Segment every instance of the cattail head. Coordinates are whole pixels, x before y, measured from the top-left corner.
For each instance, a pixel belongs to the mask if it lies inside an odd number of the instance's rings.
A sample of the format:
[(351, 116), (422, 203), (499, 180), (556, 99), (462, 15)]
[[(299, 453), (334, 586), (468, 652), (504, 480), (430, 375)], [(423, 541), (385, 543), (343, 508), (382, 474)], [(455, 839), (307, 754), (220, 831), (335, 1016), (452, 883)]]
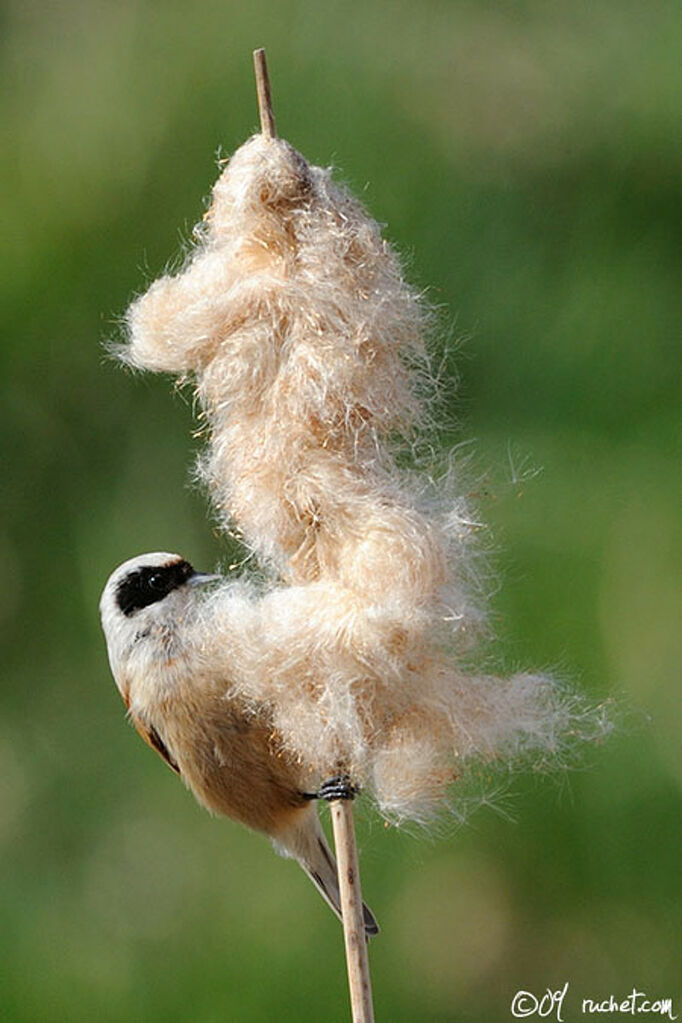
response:
[(319, 776), (347, 769), (373, 792), (383, 812), (397, 819), (426, 819), (442, 803), (446, 789), (470, 762), (554, 753), (584, 714), (576, 700), (543, 675), (521, 674), (507, 680), (465, 671), (460, 656), (483, 618), (479, 603), (470, 599), (465, 582), (473, 533), (456, 473), (448, 474), (446, 491), (437, 494), (397, 466), (391, 437), (420, 429), (424, 416), (417, 365), (425, 365), (427, 315), (417, 293), (404, 281), (400, 261), (362, 205), (324, 169), (312, 166), (284, 140), (255, 136), (235, 153), (216, 182), (197, 248), (179, 275), (162, 277), (129, 308), (126, 361), (141, 368), (171, 372), (192, 379), (210, 437), (199, 467), (226, 529), (236, 526), (271, 578), (264, 591), (224, 588), (206, 605), (206, 648), (242, 699), (268, 710), (280, 749)]

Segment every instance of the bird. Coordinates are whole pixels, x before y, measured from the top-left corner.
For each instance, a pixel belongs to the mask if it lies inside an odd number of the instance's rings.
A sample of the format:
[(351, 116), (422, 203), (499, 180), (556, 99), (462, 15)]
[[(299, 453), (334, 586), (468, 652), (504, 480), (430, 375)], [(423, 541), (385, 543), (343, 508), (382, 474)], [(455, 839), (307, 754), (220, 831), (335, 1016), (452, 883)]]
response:
[[(223, 665), (212, 664), (199, 630), (208, 585), (222, 581), (223, 576), (198, 572), (179, 553), (155, 552), (136, 556), (124, 562), (108, 577), (100, 601), (100, 613), (112, 674), (127, 709), (128, 717), (142, 738), (182, 780), (202, 805), (268, 836), (277, 852), (298, 862), (337, 916), (342, 919), (336, 861), (323, 832), (315, 800), (352, 799), (358, 791), (346, 775), (335, 775), (311, 793), (307, 791), (301, 766), (278, 750), (267, 713), (248, 705), (237, 695)], [(365, 936), (376, 935), (380, 929), (370, 909), (363, 904)]]

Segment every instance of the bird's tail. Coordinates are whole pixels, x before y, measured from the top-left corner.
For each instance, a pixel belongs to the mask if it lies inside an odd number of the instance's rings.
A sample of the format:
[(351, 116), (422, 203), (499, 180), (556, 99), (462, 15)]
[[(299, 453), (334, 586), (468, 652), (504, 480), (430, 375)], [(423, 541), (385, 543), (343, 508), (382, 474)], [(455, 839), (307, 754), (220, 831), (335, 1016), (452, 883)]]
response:
[[(329, 847), (316, 810), (312, 807), (306, 813), (301, 815), (295, 828), (291, 828), (285, 835), (280, 834), (275, 844), (280, 852), (297, 860), (322, 896), (338, 917), (342, 919), (338, 878), (336, 861)], [(375, 936), (379, 931), (379, 927), (373, 914), (363, 901), (363, 915), (366, 936)]]

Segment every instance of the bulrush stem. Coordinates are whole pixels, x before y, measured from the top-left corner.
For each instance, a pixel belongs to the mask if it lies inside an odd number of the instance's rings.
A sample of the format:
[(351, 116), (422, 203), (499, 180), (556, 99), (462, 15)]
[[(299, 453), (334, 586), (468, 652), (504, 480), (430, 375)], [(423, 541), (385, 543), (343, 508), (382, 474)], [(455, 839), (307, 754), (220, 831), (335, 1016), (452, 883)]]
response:
[(353, 814), (353, 804), (351, 800), (335, 800), (330, 805), (337, 862), (346, 956), (353, 1023), (374, 1023), (372, 996), (359, 869)]
[(272, 104), (269, 78), (265, 50), (264, 48), (259, 48), (253, 51), (253, 55), (261, 128), (261, 132), (265, 138), (278, 138)]

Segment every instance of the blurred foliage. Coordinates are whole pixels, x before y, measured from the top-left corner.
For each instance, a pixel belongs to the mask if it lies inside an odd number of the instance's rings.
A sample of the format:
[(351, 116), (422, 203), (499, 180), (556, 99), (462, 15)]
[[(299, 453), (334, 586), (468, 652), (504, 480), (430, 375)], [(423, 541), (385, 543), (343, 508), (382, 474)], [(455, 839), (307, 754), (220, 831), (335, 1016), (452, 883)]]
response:
[(47, 3), (11, 0), (2, 9), (2, 110), (6, 136), (0, 161), (4, 232), (1, 442), (4, 483), (0, 544), (5, 582), (0, 591), (4, 667), (0, 726), (1, 1014), (8, 1022), (347, 1020), (341, 929), (295, 866), (276, 859), (263, 839), (204, 814), (127, 726), (107, 666), (96, 609), (105, 576), (124, 558), (147, 549), (179, 549), (201, 567), (231, 560), (229, 546), (212, 528), (202, 495), (188, 487), (193, 410), (164, 380), (126, 375), (105, 358), (101, 341), (115, 335), (128, 300), (183, 250), (214, 178), (216, 149), (229, 152), (257, 127), (250, 50), (268, 46), (279, 130), (316, 163), (335, 162), (408, 258), (411, 276), (443, 308), (447, 372), (459, 375), (456, 441), (474, 439), (473, 473), (481, 516), (491, 525), (500, 664), (558, 666), (600, 699), (613, 695), (625, 709), (619, 736), (559, 778), (520, 777), (466, 826), (431, 839), (385, 829), (359, 804), (364, 889), (384, 928), (371, 950), (378, 1018), (396, 1023), (505, 1020), (513, 992), (571, 984), (566, 1007), (638, 988), (654, 996), (678, 996), (674, 946), (679, 916), (680, 781), (678, 450), (681, 10), (674, 2), (446, 0), (341, 2), (132, 0)]

